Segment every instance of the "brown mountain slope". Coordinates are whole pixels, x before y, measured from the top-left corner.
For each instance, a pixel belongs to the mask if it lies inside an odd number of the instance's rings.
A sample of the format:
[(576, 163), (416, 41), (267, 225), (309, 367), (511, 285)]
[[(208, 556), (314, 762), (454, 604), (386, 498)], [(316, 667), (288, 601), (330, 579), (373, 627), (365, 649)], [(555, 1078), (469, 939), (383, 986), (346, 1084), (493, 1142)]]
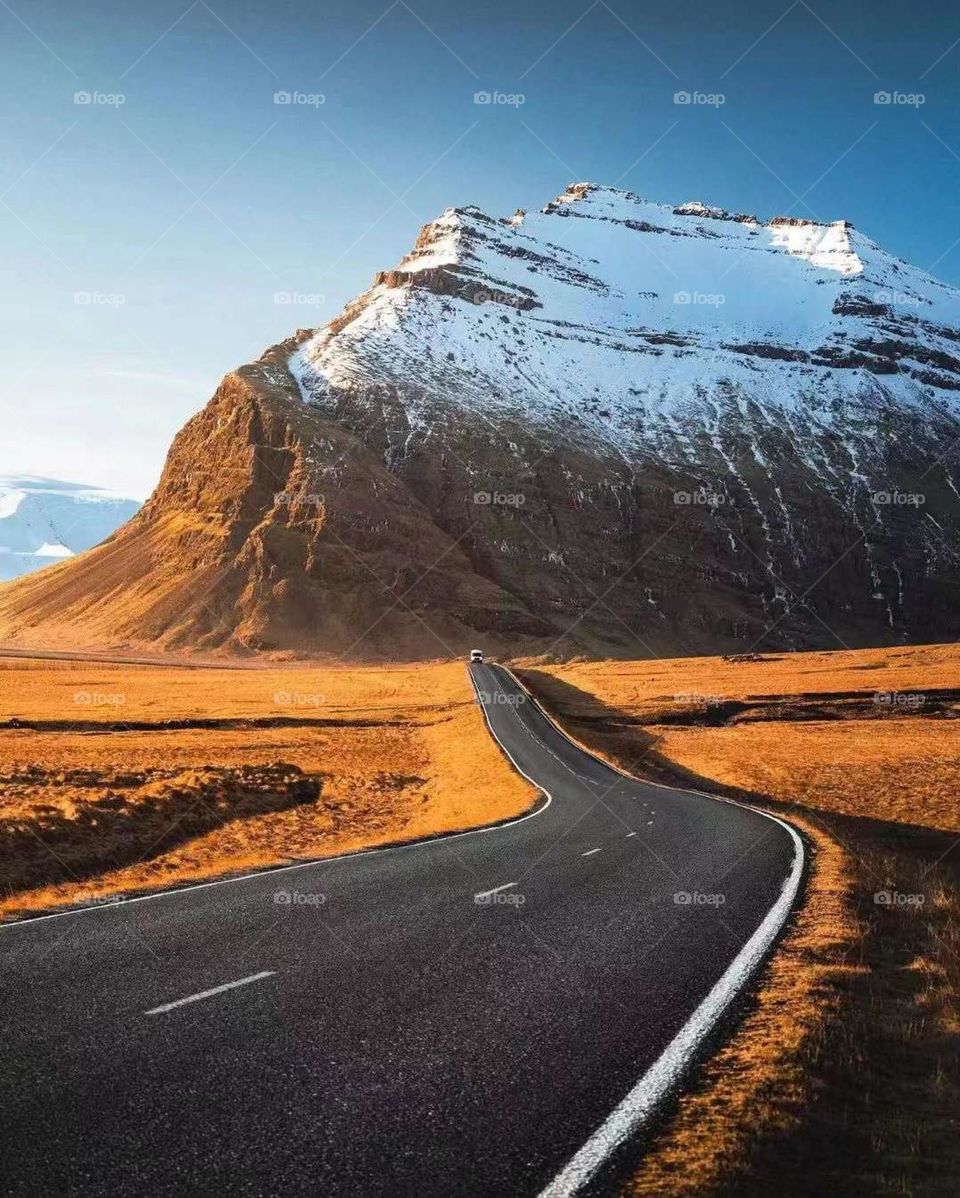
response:
[(438, 527), (418, 498), (344, 427), (302, 403), (284, 364), (294, 345), (288, 342), (226, 377), (210, 402), (174, 439), (159, 486), (140, 512), (108, 541), (84, 555), (0, 589), (0, 633), (5, 643), (53, 646), (149, 644), (167, 649), (298, 650), (362, 656), (435, 657), (461, 651), (475, 629), (527, 635), (550, 631), (501, 588), (476, 574), (456, 539)]
[[(433, 414), (435, 444), (417, 445), (405, 456), (396, 452), (396, 398), (388, 388), (348, 395), (335, 413), (304, 402), (286, 364), (302, 333), (225, 377), (209, 404), (180, 431), (171, 447), (159, 485), (141, 511), (106, 542), (87, 553), (0, 588), (0, 643), (10, 646), (294, 653), (361, 659), (428, 659), (462, 654), (473, 645), (534, 653), (632, 655), (737, 646), (739, 628), (762, 630), (763, 610), (756, 600), (719, 581), (713, 589), (676, 583), (717, 578), (709, 510), (672, 503), (679, 473), (651, 462), (640, 484), (624, 462), (596, 456), (595, 447), (576, 443), (576, 429), (549, 446), (520, 420), (490, 426), (438, 408)], [(534, 468), (517, 472), (517, 459), (537, 462)], [(571, 478), (578, 479), (579, 498), (570, 498)], [(520, 494), (522, 504), (496, 501)]]

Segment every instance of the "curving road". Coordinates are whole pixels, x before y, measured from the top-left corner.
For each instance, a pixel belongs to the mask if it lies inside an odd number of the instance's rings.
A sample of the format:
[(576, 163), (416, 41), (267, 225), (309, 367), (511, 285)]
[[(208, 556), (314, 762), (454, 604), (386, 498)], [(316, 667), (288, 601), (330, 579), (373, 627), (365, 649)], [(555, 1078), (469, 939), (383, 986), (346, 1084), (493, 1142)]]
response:
[(546, 793), (532, 814), (500, 827), (325, 861), (0, 928), (0, 1102), (4, 1111), (0, 1190), (6, 1194), (152, 1195), (198, 1193), (313, 1195), (559, 1195), (605, 1187), (618, 1145), (643, 1124), (777, 933), (801, 880), (802, 846), (791, 828), (744, 807), (628, 779), (568, 742), (502, 667), (478, 664), (470, 671), (492, 732), (516, 765)]

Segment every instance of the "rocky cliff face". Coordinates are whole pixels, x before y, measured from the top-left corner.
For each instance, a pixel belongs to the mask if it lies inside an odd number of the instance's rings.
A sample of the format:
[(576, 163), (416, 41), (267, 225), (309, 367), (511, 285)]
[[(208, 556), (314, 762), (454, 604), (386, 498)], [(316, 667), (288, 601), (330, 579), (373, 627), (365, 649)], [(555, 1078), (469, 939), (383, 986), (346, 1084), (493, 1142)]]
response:
[(156, 494), (104, 547), (0, 591), (0, 637), (29, 641), (53, 634), (110, 642), (322, 652), (352, 658), (447, 655), (477, 642), (494, 649), (631, 654), (947, 639), (958, 635), (956, 534), (960, 520), (960, 293), (882, 251), (848, 224), (757, 218), (693, 203), (671, 208), (613, 189), (576, 183), (541, 212), (498, 221), (475, 209), (451, 209), (422, 230), (412, 252), (322, 330), (302, 332), (226, 378), (207, 408), (177, 436)]

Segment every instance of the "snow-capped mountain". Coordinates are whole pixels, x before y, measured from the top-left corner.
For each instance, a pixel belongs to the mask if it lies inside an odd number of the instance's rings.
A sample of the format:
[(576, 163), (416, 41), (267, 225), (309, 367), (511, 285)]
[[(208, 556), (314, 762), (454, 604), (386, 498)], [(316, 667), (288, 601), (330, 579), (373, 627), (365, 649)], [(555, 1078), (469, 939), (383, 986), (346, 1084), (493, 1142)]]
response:
[(0, 581), (8, 580), (70, 557), (103, 541), (139, 509), (139, 502), (109, 491), (70, 482), (18, 475), (0, 475)]
[[(476, 642), (554, 652), (656, 653), (768, 645), (860, 644), (956, 636), (956, 535), (960, 521), (960, 292), (888, 254), (845, 221), (823, 224), (785, 216), (767, 221), (694, 202), (668, 207), (616, 189), (580, 182), (539, 211), (497, 220), (475, 208), (450, 209), (422, 230), (412, 251), (324, 328), (300, 332), (227, 377), (207, 408), (177, 435), (158, 491), (105, 554), (99, 550), (56, 572), (57, 588), (23, 584), (0, 598), (0, 629), (23, 637), (57, 616), (110, 636), (189, 644), (330, 650), (355, 655), (442, 655)], [(128, 569), (125, 603), (116, 603), (117, 570)]]

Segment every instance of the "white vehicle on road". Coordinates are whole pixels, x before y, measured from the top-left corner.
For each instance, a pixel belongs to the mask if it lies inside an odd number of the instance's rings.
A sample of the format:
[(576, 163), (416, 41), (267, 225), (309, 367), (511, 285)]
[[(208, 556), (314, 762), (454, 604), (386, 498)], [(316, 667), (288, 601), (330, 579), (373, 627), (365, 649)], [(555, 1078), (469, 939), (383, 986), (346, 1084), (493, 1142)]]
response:
[(473, 663), (475, 662), (482, 663), (484, 659), (482, 650), (478, 649), (472, 649), (470, 653), (470, 662)]

